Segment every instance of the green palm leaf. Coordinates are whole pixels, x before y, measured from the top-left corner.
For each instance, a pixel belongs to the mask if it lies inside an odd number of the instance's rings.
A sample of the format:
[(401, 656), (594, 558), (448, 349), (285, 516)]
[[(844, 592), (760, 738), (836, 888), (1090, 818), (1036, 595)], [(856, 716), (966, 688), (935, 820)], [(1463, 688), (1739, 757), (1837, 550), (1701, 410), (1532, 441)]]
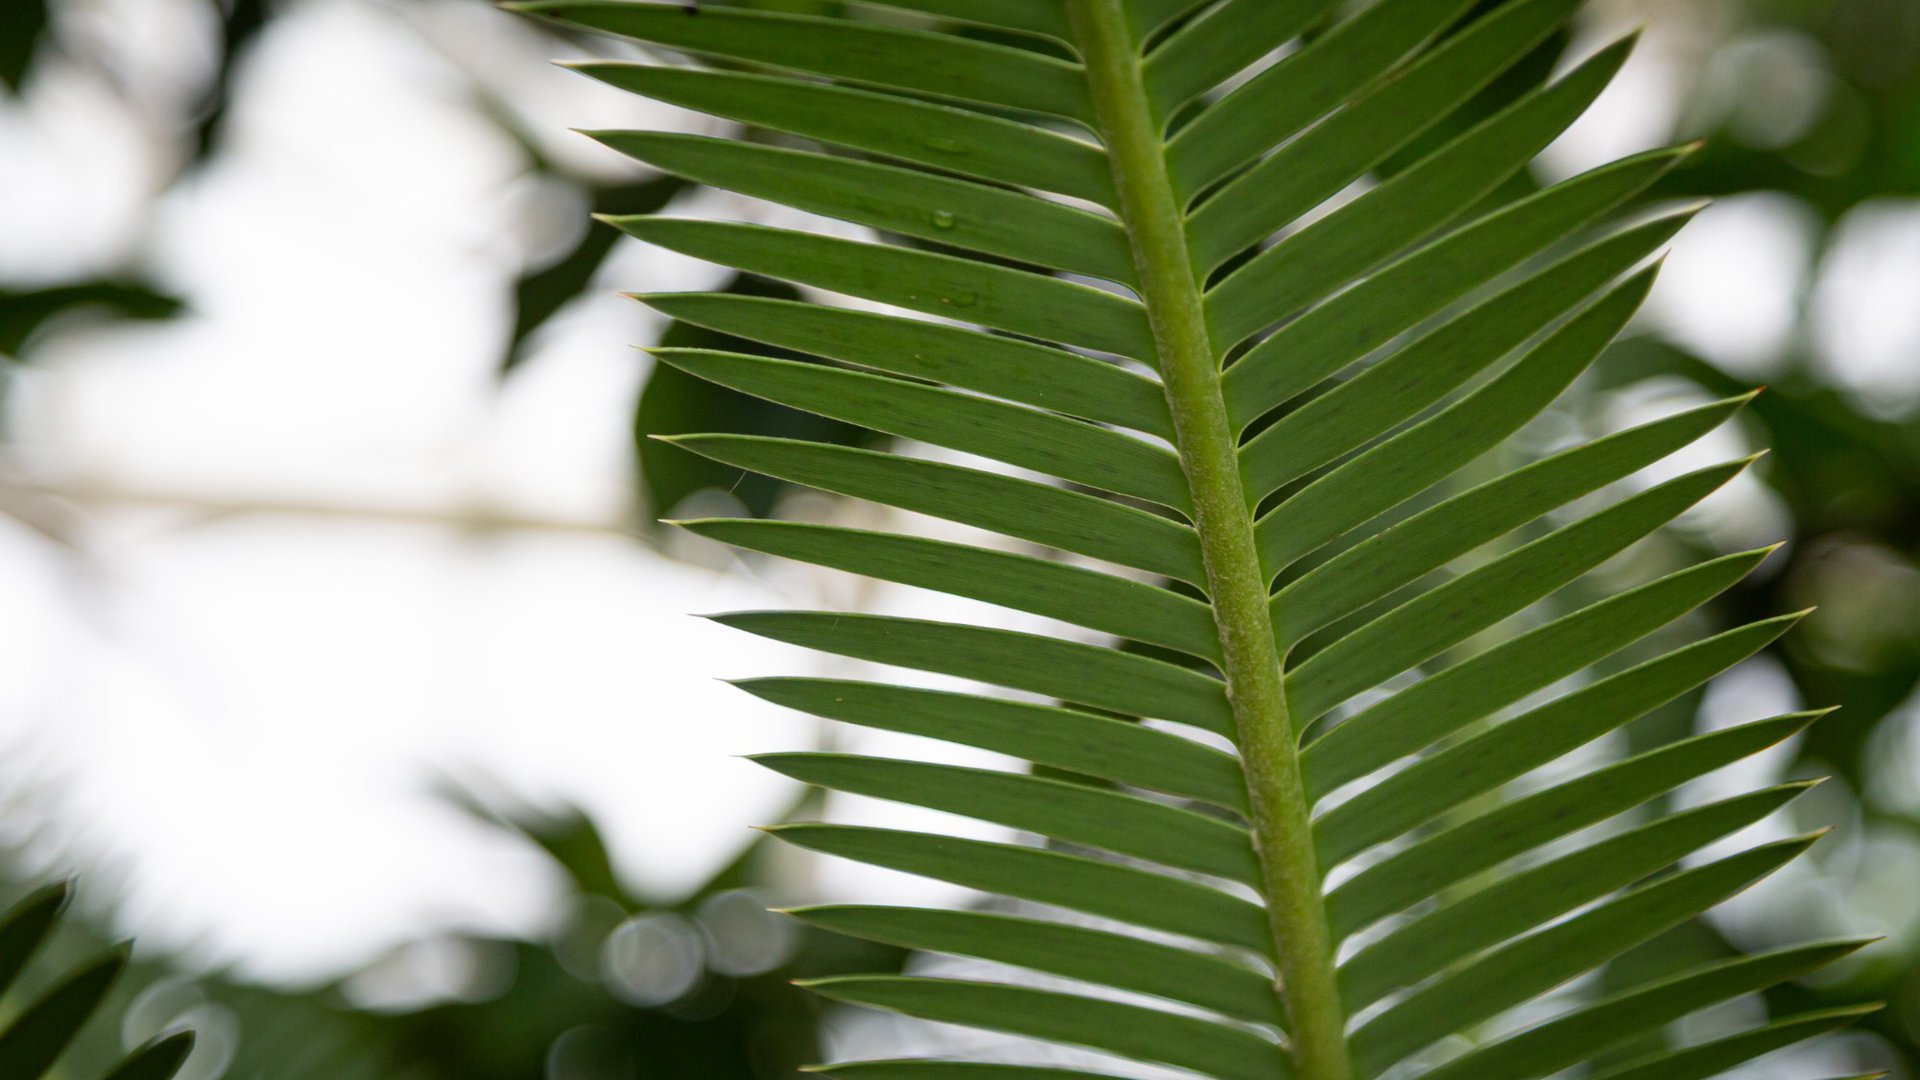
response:
[[(1819, 714), (1785, 716), (1651, 747), (1517, 797), (1508, 785), (1709, 681), (1786, 632), (1794, 615), (1687, 641), (1687, 616), (1758, 567), (1768, 550), (1726, 555), (1584, 603), (1567, 588), (1742, 472), (1748, 460), (1710, 466), (1575, 509), (1727, 421), (1745, 397), (1693, 408), (1464, 485), (1459, 479), (1559, 398), (1629, 322), (1654, 280), (1646, 263), (1696, 209), (1622, 214), (1691, 148), (1642, 153), (1513, 200), (1508, 184), (1604, 90), (1634, 44), (1624, 39), (1470, 125), (1457, 112), (1564, 26), (1578, 0), (1377, 0), (863, 0), (830, 17), (618, 0), (540, 0), (515, 7), (712, 64), (590, 63), (579, 68), (614, 87), (784, 135), (781, 144), (616, 130), (592, 137), (662, 171), (879, 231), (879, 240), (657, 215), (609, 219), (619, 230), (678, 253), (892, 309), (704, 294), (639, 296), (667, 316), (825, 364), (701, 350), (659, 350), (659, 361), (743, 393), (967, 456), (965, 461), (724, 433), (669, 440), (726, 465), (983, 529), (1042, 551), (774, 521), (695, 520), (684, 527), (741, 548), (1028, 612), (1107, 638), (813, 611), (722, 614), (728, 626), (819, 651), (1046, 696), (1058, 705), (845, 680), (774, 678), (740, 684), (765, 700), (838, 721), (989, 749), (1053, 770), (1041, 775), (832, 754), (773, 754), (761, 763), (811, 785), (974, 817), (1045, 839), (1039, 846), (819, 823), (774, 829), (793, 845), (1039, 904), (1031, 915), (834, 905), (792, 913), (835, 932), (1047, 975), (1047, 984), (862, 976), (815, 984), (830, 999), (1080, 1047), (1225, 1080), (1374, 1078), (1461, 1034), (1471, 1047), (1434, 1075), (1530, 1078), (1581, 1065), (1684, 1014), (1794, 978), (1858, 946), (1846, 941), (1749, 956), (1584, 998), (1513, 1036), (1474, 1041), (1486, 1022), (1574, 981), (1771, 873), (1813, 841), (1796, 837), (1697, 862), (1694, 855), (1775, 811), (1807, 786), (1786, 784), (1671, 813), (1648, 810), (1680, 785), (1794, 736)], [(1852, 1013), (1810, 1013), (1614, 1066), (1612, 1077), (1703, 1076), (1845, 1023)], [(825, 1074), (862, 1080), (1087, 1080), (1095, 1072), (921, 1059), (830, 1065)]]
[[(29, 1080), (55, 1077), (59, 1060), (87, 1023), (96, 1016), (127, 965), (130, 949), (124, 945), (57, 978), (51, 987), (15, 1009), (0, 1029), (0, 1076)], [(37, 890), (0, 917), (0, 995), (5, 995), (50, 938), (71, 895), (71, 885), (62, 882)], [(157, 1038), (126, 1056), (108, 1075), (105, 1080), (169, 1080), (183, 1067), (194, 1043), (190, 1031)]]

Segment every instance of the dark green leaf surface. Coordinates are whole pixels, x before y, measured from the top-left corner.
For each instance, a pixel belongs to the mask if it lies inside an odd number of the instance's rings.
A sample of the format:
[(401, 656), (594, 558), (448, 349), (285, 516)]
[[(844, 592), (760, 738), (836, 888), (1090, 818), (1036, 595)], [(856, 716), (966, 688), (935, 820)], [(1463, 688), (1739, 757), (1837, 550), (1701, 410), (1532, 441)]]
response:
[(1438, 414), (1376, 446), (1316, 480), (1256, 523), (1256, 540), (1268, 577), (1275, 576), (1298, 558), (1442, 480), (1512, 434), (1568, 386), (1625, 325), (1653, 283), (1651, 272), (1636, 276), (1552, 334), (1501, 375)]
[(1200, 265), (1210, 270), (1236, 252), (1302, 216), (1338, 192), (1464, 102), (1551, 32), (1578, 5), (1577, 0), (1525, 0), (1507, 5), (1442, 43), (1429, 55), (1247, 170), (1206, 201), (1189, 222)]
[(1473, 953), (1518, 935), (1678, 861), (1682, 857), (1771, 813), (1813, 784), (1802, 783), (1765, 790), (1675, 814), (1516, 873), (1412, 921), (1348, 960), (1341, 968), (1341, 984), (1350, 1009), (1357, 1010), (1378, 1001), (1392, 990), (1422, 981)]
[(584, 74), (653, 99), (718, 116), (963, 175), (1068, 195), (1110, 207), (1116, 201), (1112, 177), (1102, 153), (1087, 142), (1042, 128), (946, 105), (896, 97), (848, 87), (759, 74), (613, 62), (572, 64)]
[(1271, 948), (1264, 912), (1255, 904), (1197, 882), (1092, 859), (1025, 846), (987, 843), (941, 835), (830, 825), (792, 825), (768, 830), (783, 839), (811, 850), (965, 886), (1263, 954)]
[[(1671, 169), (1684, 152), (1662, 151), (1621, 162), (1569, 180), (1465, 227), (1404, 258), (1265, 339), (1229, 369), (1222, 382), (1234, 419), (1243, 426), (1307, 389), (1482, 284), (1548, 246), (1556, 236), (1583, 226)], [(1311, 243), (1312, 230), (1296, 234), (1303, 246)], [(1339, 218), (1327, 218), (1318, 228), (1338, 224)], [(1338, 234), (1328, 234), (1330, 243), (1340, 241)]]
[[(1553, 759), (1699, 685), (1781, 636), (1802, 616), (1791, 615), (1751, 624), (1711, 637), (1577, 690), (1419, 763), (1381, 784), (1380, 799), (1390, 791), (1416, 793), (1419, 802), (1437, 810)], [(1324, 740), (1308, 745), (1301, 762), (1311, 789), (1321, 795), (1388, 763), (1419, 745), (1397, 748), (1348, 741), (1330, 746)], [(1346, 723), (1373, 723), (1365, 711)], [(1374, 708), (1392, 709), (1398, 695)], [(1432, 738), (1444, 733), (1441, 725), (1434, 725)]]
[[(1216, 346), (1230, 348), (1334, 290), (1464, 213), (1534, 156), (1586, 109), (1625, 59), (1626, 48), (1615, 48), (1602, 53), (1562, 80), (1465, 135), (1436, 154), (1260, 253), (1207, 293), (1206, 308)], [(1622, 174), (1624, 192), (1600, 185), (1616, 202), (1668, 168), (1676, 155), (1655, 153), (1605, 170), (1607, 176)], [(1551, 238), (1553, 232), (1534, 232), (1535, 243)]]
[(715, 616), (717, 622), (764, 637), (843, 656), (969, 678), (1059, 698), (1100, 709), (1123, 711), (1188, 724), (1222, 735), (1232, 732), (1232, 721), (1219, 680), (1162, 661), (1087, 644), (989, 628), (875, 616), (804, 612), (744, 612)]
[(894, 907), (833, 906), (799, 909), (790, 913), (813, 925), (836, 932), (913, 949), (962, 955), (1033, 969), (1055, 975), (1185, 1003), (1253, 1022), (1275, 1024), (1279, 1021), (1269, 979), (1249, 967), (1203, 953), (1086, 927), (985, 913)]
[[(1673, 621), (1735, 583), (1763, 561), (1766, 551), (1733, 555), (1696, 566), (1593, 604), (1520, 635), (1438, 673), (1334, 729), (1314, 745), (1316, 760), (1344, 758), (1382, 764), (1438, 741), (1462, 727), (1605, 658)], [(1413, 825), (1392, 810), (1384, 800), (1399, 788), (1390, 780), (1323, 815), (1317, 829), (1322, 857), (1331, 864)]]
[(1062, 708), (882, 684), (816, 679), (756, 679), (739, 682), (740, 687), (769, 701), (841, 722), (934, 738), (996, 752), (1093, 777), (1205, 802), (1245, 815), (1247, 795), (1236, 758), (1191, 740), (1136, 724)]
[(1458, 1058), (1429, 1074), (1439, 1080), (1511, 1080), (1540, 1075), (1579, 1062), (1589, 1050), (1615, 1044), (1637, 1033), (1718, 1002), (1779, 983), (1846, 956), (1868, 943), (1857, 940), (1789, 948), (1727, 961), (1647, 988), (1628, 992)]
[(972, 23), (977, 25), (1047, 36), (1066, 41), (1071, 41), (1071, 26), (1062, 4), (1055, 0), (857, 0), (861, 3), (902, 9)]
[(1144, 78), (1151, 101), (1163, 118), (1221, 83), (1324, 17), (1335, 5), (1334, 0), (1226, 0), (1168, 38), (1150, 53), (1144, 65)]
[(938, 316), (974, 322), (1005, 331), (1112, 352), (1150, 363), (1155, 354), (1144, 310), (1137, 303), (1081, 284), (953, 256), (901, 249), (786, 230), (729, 223), (641, 216), (611, 218), (609, 222), (641, 240), (696, 258), (767, 276)]
[(1188, 200), (1292, 135), (1385, 73), (1397, 62), (1467, 10), (1470, 0), (1383, 0), (1239, 88), (1183, 129), (1168, 145), (1168, 164), (1177, 196)]
[(589, 132), (608, 147), (667, 172), (692, 180), (819, 214), (941, 244), (1037, 265), (1131, 284), (1136, 279), (1126, 234), (1112, 219), (1010, 190), (893, 166), (708, 137), (640, 132)]
[(1145, 441), (1075, 420), (948, 390), (881, 376), (734, 353), (657, 349), (659, 359), (710, 381), (817, 414), (1056, 475), (1064, 479), (1180, 509), (1191, 505), (1177, 457)]
[(704, 435), (673, 440), (675, 444), (723, 462), (802, 484), (971, 525), (1042, 544), (1195, 583), (1205, 580), (1198, 547), (1192, 531), (1167, 519), (1087, 495), (1016, 478), (891, 454), (788, 440)]
[(1094, 1048), (1136, 1059), (1160, 1062), (1228, 1080), (1272, 1080), (1278, 1045), (1246, 1031), (1195, 1018), (1102, 1000), (1006, 985), (933, 979), (870, 977), (822, 980), (805, 984), (828, 997), (936, 1021), (979, 1027)]
[(1122, 368), (1067, 351), (1002, 336), (984, 336), (962, 328), (782, 300), (715, 293), (640, 296), (642, 302), (668, 316), (737, 337), (913, 378), (926, 379), (1096, 421), (1125, 427), (1168, 438), (1173, 433), (1164, 396), (1157, 383)]
[(806, 784), (953, 813), (1181, 869), (1253, 884), (1258, 880), (1258, 865), (1245, 829), (1208, 816), (1118, 792), (1075, 783), (990, 770), (838, 754), (765, 754), (754, 761)]
[(1557, 454), (1453, 497), (1371, 537), (1284, 587), (1273, 599), (1273, 616), (1283, 642), (1289, 645), (1341, 617), (1570, 500), (1584, 496), (1667, 456), (1719, 425), (1749, 399), (1741, 398), (1702, 406)]
[(1076, 65), (1013, 48), (930, 33), (818, 17), (612, 0), (534, 0), (511, 5), (513, 9), (695, 54), (1019, 110), (1053, 114), (1081, 121), (1092, 119), (1085, 82)]
[(1156, 644), (1204, 659), (1216, 658), (1219, 650), (1207, 606), (1171, 591), (1128, 579), (1043, 559), (918, 538), (798, 523), (739, 520), (679, 522), (687, 530), (738, 547), (886, 580), (941, 591), (1065, 621), (1145, 643)]
[(1772, 1051), (1845, 1026), (1879, 1009), (1876, 1005), (1825, 1010), (1793, 1015), (1755, 1029), (1709, 1042), (1651, 1056), (1596, 1074), (1596, 1080), (1704, 1080)]
[(1769, 844), (1699, 867), (1678, 872), (1488, 954), (1414, 992), (1358, 1028), (1352, 1036), (1356, 1065), (1369, 1075), (1453, 1031), (1461, 1030), (1557, 985), (1617, 953), (1715, 905), (1791, 860), (1812, 843), (1811, 837)]
[[(1746, 463), (1736, 463), (1686, 475), (1633, 497), (1521, 547), (1433, 589), (1374, 620), (1306, 660), (1288, 676), (1289, 699), (1301, 717), (1316, 718), (1353, 695), (1442, 652), (1541, 599), (1640, 540), (1737, 475)], [(1526, 662), (1549, 663), (1559, 650), (1573, 647), (1563, 638), (1578, 638), (1603, 647), (1619, 647), (1654, 628), (1646, 625), (1614, 637), (1609, 628), (1582, 627), (1569, 635), (1543, 634), (1546, 646), (1527, 650), (1532, 634), (1499, 646), (1514, 652), (1499, 662), (1483, 662), (1481, 669), (1502, 665), (1521, 679), (1536, 671)], [(1763, 559), (1765, 551), (1731, 557), (1700, 591), (1653, 615), (1657, 627), (1732, 583)], [(1457, 696), (1467, 698), (1470, 679), (1447, 685)], [(1621, 604), (1618, 610), (1640, 614), (1632, 605)]]
[(1150, 39), (1180, 18), (1209, 5), (1214, 0), (1126, 0), (1125, 6), (1142, 39)]
[[(1694, 778), (1779, 743), (1812, 723), (1820, 714), (1792, 714), (1688, 739), (1648, 752), (1503, 805), (1445, 829), (1361, 871), (1328, 894), (1329, 909), (1336, 932), (1343, 936), (1506, 860), (1642, 804)], [(1391, 835), (1424, 818), (1424, 814), (1396, 815), (1393, 821), (1373, 828), (1382, 835)]]
[[(1673, 215), (1597, 243), (1429, 332), (1338, 387), (1281, 418), (1242, 447), (1241, 466), (1251, 491), (1264, 495), (1336, 459), (1411, 418), (1540, 333), (1670, 238), (1691, 215)], [(1375, 334), (1351, 344), (1352, 349), (1364, 346)]]

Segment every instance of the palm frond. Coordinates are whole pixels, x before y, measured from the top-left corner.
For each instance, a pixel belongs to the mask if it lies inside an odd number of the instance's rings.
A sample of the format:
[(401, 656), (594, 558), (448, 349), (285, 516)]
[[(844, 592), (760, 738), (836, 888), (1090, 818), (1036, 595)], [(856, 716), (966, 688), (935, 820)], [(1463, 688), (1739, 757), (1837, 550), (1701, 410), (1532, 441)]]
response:
[[(0, 1028), (0, 1076), (29, 1080), (54, 1077), (60, 1058), (90, 1020), (94, 1019), (128, 963), (129, 949), (123, 945), (77, 968), (58, 975), (52, 985), (18, 1008)], [(52, 935), (71, 896), (71, 886), (63, 881), (33, 892), (0, 917), (0, 996), (12, 989)], [(163, 1035), (130, 1053), (112, 1069), (104, 1080), (169, 1080), (183, 1067), (194, 1043), (191, 1031)]]
[[(1823, 943), (1748, 956), (1590, 995), (1508, 1036), (1475, 1033), (1762, 879), (1814, 842), (1792, 837), (1701, 861), (1696, 854), (1779, 809), (1808, 785), (1790, 783), (1676, 811), (1656, 809), (1682, 784), (1791, 738), (1820, 714), (1787, 715), (1667, 743), (1515, 795), (1512, 784), (1692, 690), (1776, 640), (1797, 615), (1687, 639), (1688, 615), (1756, 569), (1771, 549), (1725, 555), (1586, 602), (1573, 586), (1745, 471), (1748, 458), (1632, 486), (1628, 481), (1736, 415), (1747, 396), (1686, 410), (1488, 476), (1486, 462), (1569, 389), (1627, 325), (1655, 280), (1650, 260), (1698, 208), (1626, 211), (1692, 150), (1644, 152), (1515, 198), (1511, 181), (1598, 98), (1634, 47), (1626, 38), (1468, 123), (1461, 110), (1567, 25), (1578, 0), (1383, 0), (1356, 10), (1329, 0), (863, 0), (839, 17), (611, 0), (539, 0), (514, 7), (710, 63), (591, 63), (579, 69), (609, 85), (783, 135), (777, 143), (618, 130), (592, 137), (664, 172), (877, 231), (875, 239), (647, 214), (607, 222), (660, 248), (886, 309), (711, 294), (640, 295), (666, 316), (824, 364), (713, 350), (659, 349), (657, 360), (735, 391), (963, 455), (959, 460), (727, 433), (674, 437), (674, 445), (730, 466), (986, 530), (1046, 551), (778, 521), (690, 520), (685, 528), (744, 549), (988, 603), (1080, 628), (1075, 636), (875, 615), (759, 611), (718, 616), (739, 630), (845, 657), (960, 677), (1060, 704), (838, 679), (766, 678), (740, 684), (765, 700), (837, 721), (997, 751), (1054, 771), (1043, 775), (836, 754), (773, 754), (761, 763), (811, 785), (973, 817), (1044, 839), (1035, 845), (809, 822), (773, 830), (800, 847), (1037, 904), (1021, 914), (842, 905), (796, 909), (795, 917), (843, 934), (1045, 974), (1041, 985), (920, 977), (836, 977), (813, 988), (841, 1002), (1066, 1044), (1227, 1080), (1374, 1078), (1414, 1061), (1437, 1077), (1538, 1077), (1579, 1065), (1688, 1013), (1798, 977), (1861, 944)], [(1704, 1076), (1848, 1022), (1851, 1012), (1795, 1016), (1611, 1068), (1616, 1078)], [(1084, 1070), (923, 1060), (824, 1065), (825, 1074), (862, 1080), (1089, 1080)], [(1437, 1065), (1433, 1049), (1459, 1035), (1472, 1047)]]

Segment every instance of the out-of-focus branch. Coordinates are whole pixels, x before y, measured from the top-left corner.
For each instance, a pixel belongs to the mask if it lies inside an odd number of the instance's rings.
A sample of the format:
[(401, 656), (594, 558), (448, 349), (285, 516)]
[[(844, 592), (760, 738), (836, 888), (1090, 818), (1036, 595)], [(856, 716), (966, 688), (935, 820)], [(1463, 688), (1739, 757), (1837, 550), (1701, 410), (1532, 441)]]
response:
[(175, 509), (199, 521), (245, 516), (282, 516), (367, 522), (429, 525), (469, 532), (541, 532), (633, 536), (634, 530), (623, 520), (527, 513), (486, 499), (450, 500), (442, 505), (381, 504), (377, 502), (265, 495), (259, 496), (179, 488), (172, 489), (130, 484), (111, 478), (80, 473), (36, 475), (13, 464), (0, 465), (0, 513), (23, 522), (54, 539), (71, 542), (79, 515), (90, 509)]

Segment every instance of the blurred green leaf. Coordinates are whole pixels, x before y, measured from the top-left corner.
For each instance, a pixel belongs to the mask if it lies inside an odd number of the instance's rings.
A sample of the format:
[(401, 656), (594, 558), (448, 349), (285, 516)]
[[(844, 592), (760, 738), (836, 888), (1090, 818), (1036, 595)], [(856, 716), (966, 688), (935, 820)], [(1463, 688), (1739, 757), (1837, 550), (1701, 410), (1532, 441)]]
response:
[(49, 0), (6, 0), (0, 7), (0, 85), (17, 92), (22, 86), (49, 20)]
[[(515, 320), (501, 369), (510, 373), (525, 360), (531, 337), (568, 303), (583, 295), (619, 239), (619, 233), (611, 228), (597, 227), (585, 230), (576, 244), (556, 261), (522, 276), (515, 284)], [(644, 214), (657, 212), (690, 185), (675, 176), (658, 176), (629, 185), (597, 189), (591, 203), (596, 214)]]
[(184, 302), (149, 285), (135, 281), (105, 279), (36, 289), (13, 289), (0, 287), (0, 355), (19, 358), (21, 351), (33, 334), (50, 321), (65, 315), (96, 310), (117, 318), (141, 320), (165, 320), (177, 316), (184, 309)]

